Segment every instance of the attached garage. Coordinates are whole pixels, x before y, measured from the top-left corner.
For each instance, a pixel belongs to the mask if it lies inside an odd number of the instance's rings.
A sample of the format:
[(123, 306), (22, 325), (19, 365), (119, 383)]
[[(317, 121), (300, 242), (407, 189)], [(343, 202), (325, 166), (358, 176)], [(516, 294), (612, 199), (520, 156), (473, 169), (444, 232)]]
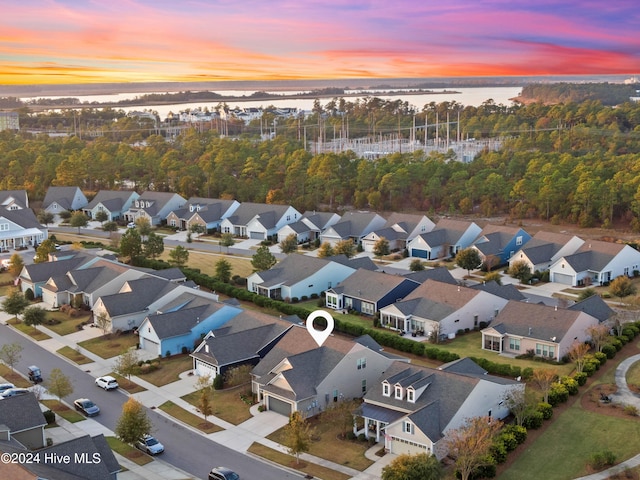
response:
[(573, 284), (573, 278), (575, 278), (571, 275), (564, 274), (558, 273), (554, 273), (552, 281), (556, 283), (559, 283), (564, 285), (568, 285), (572, 286)]
[(413, 249), (412, 248), (410, 257), (422, 258), (426, 259), (428, 258), (428, 254), (429, 252), (427, 250)]
[(267, 404), (267, 409), (286, 416), (289, 417), (292, 412), (292, 405), (285, 401), (275, 398), (271, 396), (266, 396)]
[(390, 452), (397, 455), (404, 454), (414, 455), (417, 454), (429, 453), (428, 447), (418, 444), (414, 442), (410, 442), (396, 437), (391, 437), (390, 446)]
[(195, 364), (195, 371), (198, 376), (209, 376), (212, 380), (217, 376), (218, 372), (217, 367), (214, 366), (196, 359)]
[(265, 236), (263, 232), (250, 231), (249, 233), (249, 237), (250, 239), (259, 240), (264, 240), (265, 238)]
[(152, 353), (155, 355), (159, 355), (160, 353), (160, 347), (159, 343), (153, 341), (146, 338), (140, 338), (141, 342), (141, 346), (144, 350)]

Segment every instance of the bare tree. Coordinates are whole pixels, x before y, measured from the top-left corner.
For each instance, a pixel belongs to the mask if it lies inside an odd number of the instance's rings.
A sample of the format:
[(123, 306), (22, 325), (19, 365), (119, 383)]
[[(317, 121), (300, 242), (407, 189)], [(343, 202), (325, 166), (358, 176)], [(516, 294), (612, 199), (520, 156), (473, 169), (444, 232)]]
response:
[(507, 392), (503, 398), (504, 404), (510, 411), (518, 425), (522, 426), (525, 420), (526, 420), (530, 413), (534, 411), (536, 402), (530, 390), (524, 389), (512, 389)]
[(53, 368), (49, 377), (45, 384), (50, 393), (58, 397), (60, 401), (74, 391), (72, 383), (69, 377), (64, 374), (59, 368)]
[(570, 360), (576, 364), (576, 371), (580, 374), (583, 370), (586, 359), (586, 356), (590, 349), (589, 345), (583, 342), (576, 341), (572, 345), (568, 351), (567, 354)]
[(120, 355), (116, 360), (114, 364), (114, 371), (120, 375), (130, 380), (131, 375), (134, 374), (138, 366), (139, 360), (139, 356), (137, 350), (130, 348)]
[(557, 379), (557, 375), (554, 370), (548, 369), (539, 369), (534, 371), (532, 379), (532, 383), (543, 393), (543, 401), (548, 404), (548, 397), (550, 389), (552, 384)]
[(596, 351), (600, 352), (606, 341), (609, 336), (609, 327), (603, 324), (599, 324), (590, 326), (586, 330), (587, 334), (589, 335)]
[(111, 322), (108, 316), (104, 313), (100, 313), (94, 317), (94, 322), (96, 326), (102, 330), (103, 335), (107, 335), (110, 331), (111, 327)]
[(23, 348), (20, 344), (16, 343), (9, 344), (4, 344), (0, 349), (0, 360), (10, 367), (12, 372), (14, 371), (14, 366), (19, 362)]

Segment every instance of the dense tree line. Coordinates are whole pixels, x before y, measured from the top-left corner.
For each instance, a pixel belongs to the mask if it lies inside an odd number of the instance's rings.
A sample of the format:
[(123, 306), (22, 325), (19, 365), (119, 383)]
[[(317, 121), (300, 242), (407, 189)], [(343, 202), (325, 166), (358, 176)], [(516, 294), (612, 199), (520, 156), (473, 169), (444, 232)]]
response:
[(368, 99), (351, 102), (340, 99), (321, 107), (309, 121), (343, 124), (344, 115), (336, 112), (349, 111), (350, 128), (367, 132), (393, 124), (412, 124), (414, 116), (439, 114), (441, 119), (449, 111), (460, 111), (461, 128), (475, 138), (500, 135), (505, 139), (499, 151), (484, 151), (471, 163), (456, 162), (452, 153), (397, 153), (375, 160), (359, 159), (353, 152), (312, 154), (304, 148), (304, 139), (299, 137), (300, 123), (294, 118), (279, 126), (276, 138), (266, 141), (247, 134), (234, 138), (222, 138), (215, 129), (188, 129), (171, 141), (152, 133), (143, 137), (135, 128), (130, 134), (124, 126), (135, 119), (117, 119), (119, 136), (90, 139), (74, 136), (58, 138), (24, 133), (0, 132), (0, 190), (25, 188), (33, 199), (43, 198), (49, 185), (77, 185), (90, 194), (100, 189), (117, 189), (123, 180), (131, 180), (139, 190), (175, 191), (186, 197), (195, 195), (214, 198), (232, 198), (246, 202), (289, 203), (302, 210), (351, 207), (381, 210), (493, 214), (506, 212), (517, 218), (532, 217), (572, 221), (585, 226), (608, 224), (620, 218), (639, 226), (640, 207), (640, 104), (627, 102), (612, 108), (595, 101), (550, 105), (539, 103), (506, 107), (489, 101), (478, 107), (463, 107), (454, 103), (429, 104), (419, 113), (403, 102)]
[(636, 92), (637, 85), (629, 84), (612, 84), (605, 82), (603, 83), (569, 83), (529, 84), (524, 87), (521, 96), (525, 99), (529, 99), (545, 103), (559, 103), (574, 102), (579, 103), (588, 100), (596, 100), (602, 102), (602, 104), (612, 106), (629, 101), (630, 97), (639, 96)]

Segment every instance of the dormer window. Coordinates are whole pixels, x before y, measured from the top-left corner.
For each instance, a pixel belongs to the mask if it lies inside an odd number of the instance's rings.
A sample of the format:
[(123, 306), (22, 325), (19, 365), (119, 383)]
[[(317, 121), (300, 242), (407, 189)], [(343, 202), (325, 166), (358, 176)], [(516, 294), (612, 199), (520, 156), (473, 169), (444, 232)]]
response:
[(149, 201), (146, 202), (146, 206), (148, 209), (151, 205), (151, 202)]
[(192, 212), (194, 211), (194, 207), (192, 204), (189, 209), (191, 213)]
[(383, 396), (390, 397), (390, 386), (388, 383), (384, 382), (382, 385), (382, 390)]
[(135, 205), (136, 207), (140, 207), (140, 203), (137, 199), (135, 202)]
[(523, 238), (522, 236), (518, 236), (516, 239), (516, 245), (520, 246), (521, 244), (522, 246)]
[(403, 389), (400, 385), (396, 385), (395, 388), (395, 398), (398, 399), (402, 399), (403, 397)]
[(407, 398), (408, 402), (415, 403), (415, 391), (413, 388), (409, 388), (408, 390), (407, 388)]

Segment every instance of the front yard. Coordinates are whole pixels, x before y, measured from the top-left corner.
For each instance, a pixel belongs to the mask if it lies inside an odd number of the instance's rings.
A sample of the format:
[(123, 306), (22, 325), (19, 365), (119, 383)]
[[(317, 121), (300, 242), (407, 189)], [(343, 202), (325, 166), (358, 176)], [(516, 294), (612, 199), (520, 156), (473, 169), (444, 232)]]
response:
[(130, 332), (126, 334), (109, 334), (81, 342), (78, 345), (82, 347), (104, 359), (108, 359), (119, 355), (138, 344), (138, 337)]
[(47, 334), (33, 326), (29, 326), (25, 324), (16, 318), (12, 318), (7, 323), (15, 328), (20, 331), (31, 337), (35, 340), (38, 341), (50, 339), (51, 337)]
[(152, 364), (158, 366), (154, 369), (144, 374), (144, 370), (135, 374), (135, 375), (156, 386), (160, 387), (179, 380), (179, 374), (192, 369), (193, 365), (193, 361), (190, 355), (175, 355), (169, 358), (164, 358), (152, 361)]
[(223, 430), (222, 428), (209, 421), (205, 421), (203, 417), (198, 416), (184, 409), (170, 401), (167, 401), (158, 407), (158, 408), (184, 423), (196, 428), (206, 434), (213, 433)]
[[(220, 390), (213, 390), (211, 403), (213, 408), (213, 415), (222, 419), (232, 424), (237, 425), (251, 418), (250, 405), (241, 398), (241, 394), (247, 398), (251, 398), (250, 385), (243, 385), (243, 386)], [(194, 391), (180, 398), (197, 407), (199, 398), (199, 391)]]
[(80, 315), (72, 317), (67, 314), (60, 311), (48, 311), (46, 315), (46, 319), (44, 326), (56, 333), (62, 336), (77, 332), (81, 328), (80, 326), (90, 318), (90, 313), (82, 311)]

